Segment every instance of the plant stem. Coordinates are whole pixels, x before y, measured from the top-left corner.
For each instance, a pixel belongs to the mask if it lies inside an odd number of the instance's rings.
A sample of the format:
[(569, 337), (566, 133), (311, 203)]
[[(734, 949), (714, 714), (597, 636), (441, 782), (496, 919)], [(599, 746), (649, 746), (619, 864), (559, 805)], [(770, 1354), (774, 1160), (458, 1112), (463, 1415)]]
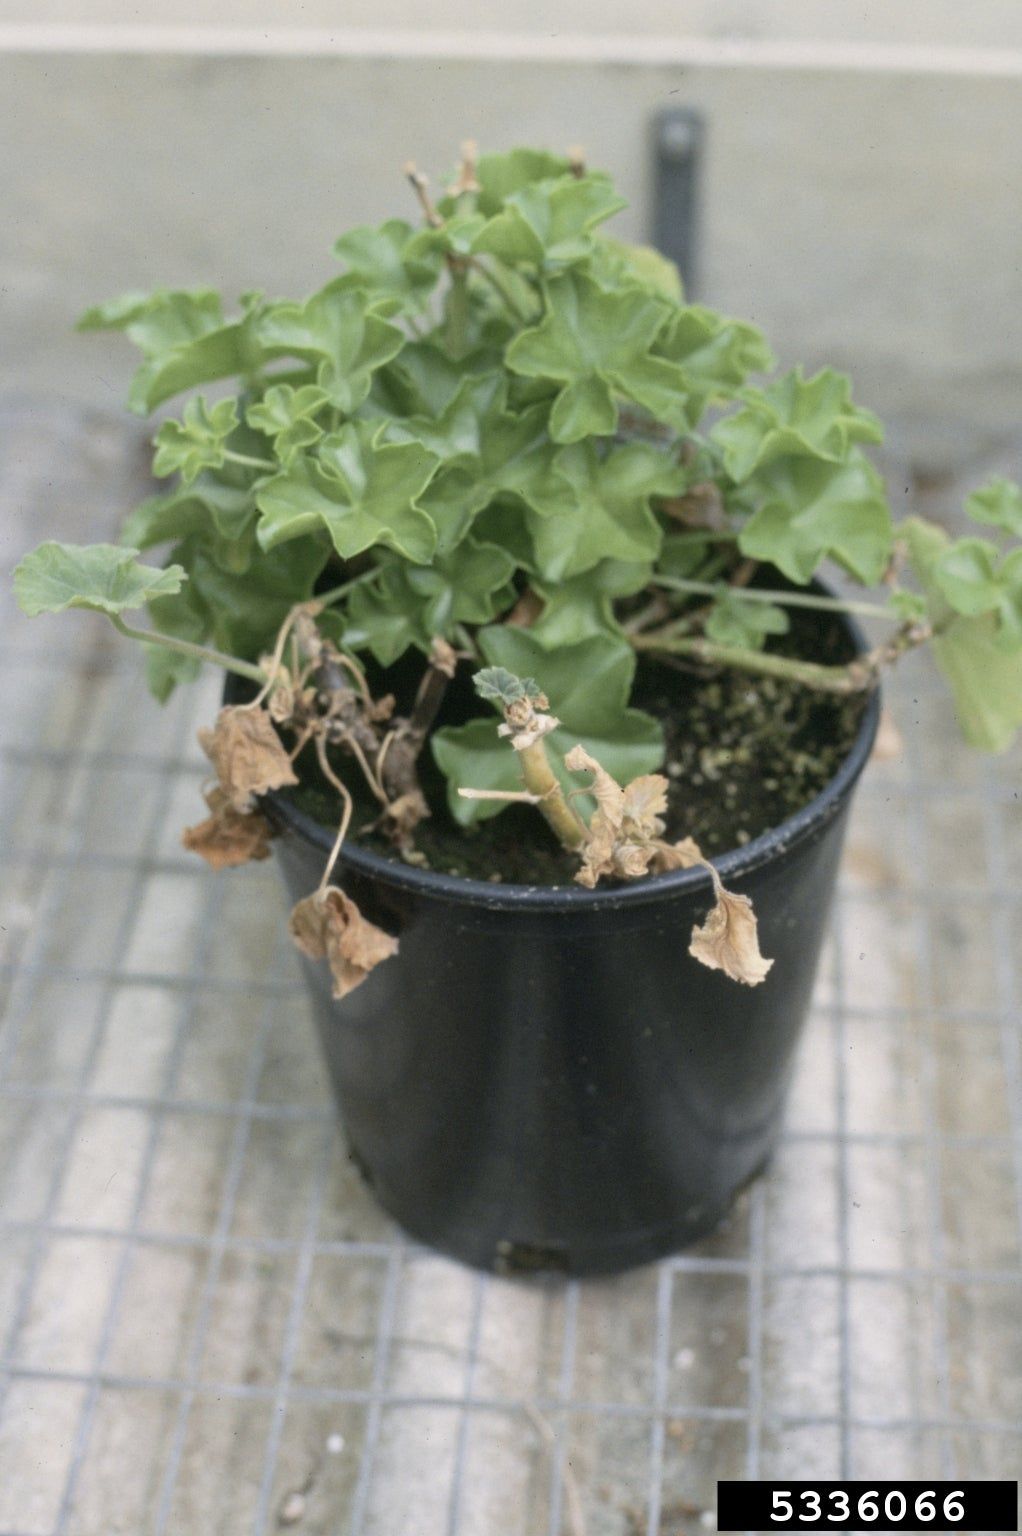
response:
[(734, 586), (722, 589), (707, 581), (658, 575), (653, 578), (651, 585), (689, 594), (716, 597), (724, 590), (730, 596), (741, 600), (826, 611), (851, 613), (867, 617), (890, 619), (894, 616), (890, 608), (878, 604), (783, 591), (756, 589)]
[(375, 566), (369, 570), (357, 576), (322, 594), (318, 594), (313, 600), (324, 607), (328, 606), (345, 596), (352, 590), (377, 576), (380, 568)]
[(453, 359), (460, 359), (466, 352), (469, 317), (469, 300), (467, 266), (463, 259), (448, 258), (450, 280), (445, 313), (447, 347)]
[(524, 313), (511, 293), (505, 285), (503, 277), (499, 275), (497, 270), (485, 264), (478, 257), (470, 257), (469, 262), (472, 269), (486, 279), (499, 295), (508, 308), (518, 321), (524, 324), (530, 324), (530, 317)]
[(829, 666), (770, 653), (723, 645), (701, 638), (687, 638), (661, 633), (629, 635), (630, 642), (636, 650), (687, 656), (706, 665), (731, 667), (768, 676), (778, 677), (803, 684), (818, 691), (841, 695), (862, 691), (870, 685), (874, 675), (869, 667), (854, 663), (847, 666)]
[(528, 791), (537, 797), (537, 807), (565, 848), (576, 851), (586, 841), (587, 831), (584, 824), (566, 800), (559, 781), (551, 767), (541, 738), (530, 746), (517, 751), (524, 781)]
[(224, 449), (224, 457), (227, 461), (248, 467), (254, 467), (269, 472), (276, 473), (280, 466), (274, 462), (238, 453)]
[(118, 632), (130, 638), (177, 652), (203, 662), (207, 662), (263, 685), (267, 682), (266, 674), (256, 665), (209, 647), (153, 631), (144, 631), (128, 625), (117, 615), (111, 615), (111, 621)]

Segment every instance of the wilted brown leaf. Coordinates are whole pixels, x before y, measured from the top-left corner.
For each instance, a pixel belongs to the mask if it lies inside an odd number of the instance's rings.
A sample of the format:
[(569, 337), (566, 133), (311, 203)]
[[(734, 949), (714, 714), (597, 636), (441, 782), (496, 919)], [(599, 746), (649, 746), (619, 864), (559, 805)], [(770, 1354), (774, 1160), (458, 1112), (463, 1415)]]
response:
[(594, 777), (591, 791), (598, 804), (589, 825), (589, 837), (582, 850), (583, 865), (574, 878), (581, 884), (592, 889), (603, 874), (631, 880), (647, 873), (657, 849), (656, 838), (663, 829), (661, 813), (666, 810), (667, 781), (662, 775), (642, 775), (623, 788), (582, 746), (577, 745), (565, 756), (565, 766), (572, 772), (591, 772)]
[(751, 901), (747, 896), (727, 891), (713, 866), (703, 860), (712, 875), (716, 901), (703, 926), (694, 928), (689, 953), (711, 969), (720, 969), (733, 979), (751, 986), (761, 984), (775, 962), (761, 955), (758, 942), (757, 921)]
[(182, 843), (185, 848), (199, 854), (215, 869), (232, 867), (267, 858), (271, 852), (269, 844), (273, 831), (267, 820), (257, 812), (243, 813), (234, 809), (223, 789), (216, 785), (204, 795), (211, 813), (207, 819), (182, 831)]
[(360, 985), (377, 965), (398, 952), (398, 941), (364, 918), (355, 902), (337, 887), (330, 886), (297, 902), (289, 917), (289, 932), (299, 950), (311, 959), (327, 958), (333, 979), (333, 997), (339, 1000)]
[(221, 786), (234, 809), (239, 812), (249, 811), (257, 795), (299, 781), (266, 709), (243, 706), (227, 706), (220, 710), (214, 730), (202, 729), (198, 733), (201, 746), (214, 765)]
[(680, 869), (687, 869), (707, 862), (694, 839), (687, 837), (673, 844), (657, 841), (652, 866), (655, 873), (662, 873)]

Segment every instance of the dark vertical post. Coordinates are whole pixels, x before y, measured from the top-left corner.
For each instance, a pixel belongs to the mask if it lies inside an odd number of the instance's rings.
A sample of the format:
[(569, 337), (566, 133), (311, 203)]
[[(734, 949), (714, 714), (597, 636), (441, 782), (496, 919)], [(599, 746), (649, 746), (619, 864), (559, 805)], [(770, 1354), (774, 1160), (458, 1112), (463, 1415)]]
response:
[(671, 108), (656, 114), (652, 127), (654, 168), (652, 214), (652, 243), (657, 249), (676, 263), (682, 273), (687, 297), (695, 297), (698, 284), (698, 204), (700, 167), (704, 130), (701, 115), (689, 108)]

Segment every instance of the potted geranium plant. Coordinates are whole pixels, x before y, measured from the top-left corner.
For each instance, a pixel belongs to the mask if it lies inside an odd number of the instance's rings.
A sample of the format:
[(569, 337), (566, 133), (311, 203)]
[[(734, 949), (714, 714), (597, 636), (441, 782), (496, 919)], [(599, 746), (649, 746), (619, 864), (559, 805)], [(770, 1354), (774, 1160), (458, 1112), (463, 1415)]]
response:
[[(950, 684), (965, 736), (981, 749), (1002, 750), (1022, 720), (1022, 493), (1002, 480), (970, 497), (977, 535), (956, 540), (919, 518), (894, 526), (881, 478), (864, 451), (882, 432), (834, 371), (749, 383), (773, 364), (755, 328), (685, 301), (676, 270), (652, 251), (616, 243), (601, 227), (622, 205), (607, 176), (538, 150), (477, 158), (468, 146), (452, 185), (436, 203), (415, 167), (407, 169), (422, 219), (354, 230), (336, 242), (345, 270), (301, 304), (247, 294), (232, 319), (211, 290), (129, 295), (87, 313), (83, 327), (123, 329), (145, 354), (129, 400), (144, 415), (187, 393), (183, 411), (156, 431), (154, 473), (169, 485), (130, 514), (119, 545), (40, 545), (15, 572), (26, 612), (92, 607), (144, 646), (152, 690), (161, 699), (208, 660), (229, 675), (223, 710), (203, 739), (214, 770), (206, 817), (183, 836), (217, 868), (267, 856), (274, 842), (292, 893), (291, 935), (306, 958), (351, 1148), (384, 1203), (413, 1233), (476, 1264), (594, 1272), (654, 1257), (709, 1229), (770, 1151), (812, 982), (850, 794), (871, 747), (882, 668), (926, 642)], [(878, 594), (847, 599), (820, 584), (826, 562)], [(867, 650), (853, 616), (884, 620), (884, 637)]]

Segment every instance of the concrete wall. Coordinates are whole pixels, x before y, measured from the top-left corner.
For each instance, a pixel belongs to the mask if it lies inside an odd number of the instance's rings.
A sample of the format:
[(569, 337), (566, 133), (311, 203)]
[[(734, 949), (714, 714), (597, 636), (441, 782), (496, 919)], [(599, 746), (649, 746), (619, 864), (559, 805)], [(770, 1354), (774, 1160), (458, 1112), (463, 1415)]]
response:
[(88, 303), (126, 288), (211, 281), (233, 294), (252, 287), (295, 293), (335, 271), (328, 246), (345, 225), (412, 209), (398, 170), (408, 156), (441, 173), (467, 133), (489, 146), (584, 143), (633, 200), (620, 232), (641, 238), (650, 223), (649, 119), (664, 106), (688, 104), (706, 114), (707, 138), (701, 231), (702, 297), (763, 324), (784, 361), (834, 362), (853, 372), (861, 399), (894, 421), (911, 450), (930, 461), (956, 458), (1018, 430), (1022, 390), (1022, 7), (994, 0), (968, 7), (891, 0), (876, 10), (784, 0), (772, 5), (649, 1), (629, 9), (626, 38), (617, 0), (570, 0), (545, 23), (538, 3), (500, 10), (451, 0), (415, 31), (406, 0), (356, 1), (343, 8), (312, 0), (280, 29), (281, 9), (267, 0), (235, 0), (216, 9), (217, 32), (204, 31), (197, 2), (180, 0), (145, 19), (126, 0), (1, 0), (0, 111), (7, 150), (0, 165), (0, 390), (114, 404), (122, 397), (131, 363), (122, 343), (70, 335), (74, 316)]

